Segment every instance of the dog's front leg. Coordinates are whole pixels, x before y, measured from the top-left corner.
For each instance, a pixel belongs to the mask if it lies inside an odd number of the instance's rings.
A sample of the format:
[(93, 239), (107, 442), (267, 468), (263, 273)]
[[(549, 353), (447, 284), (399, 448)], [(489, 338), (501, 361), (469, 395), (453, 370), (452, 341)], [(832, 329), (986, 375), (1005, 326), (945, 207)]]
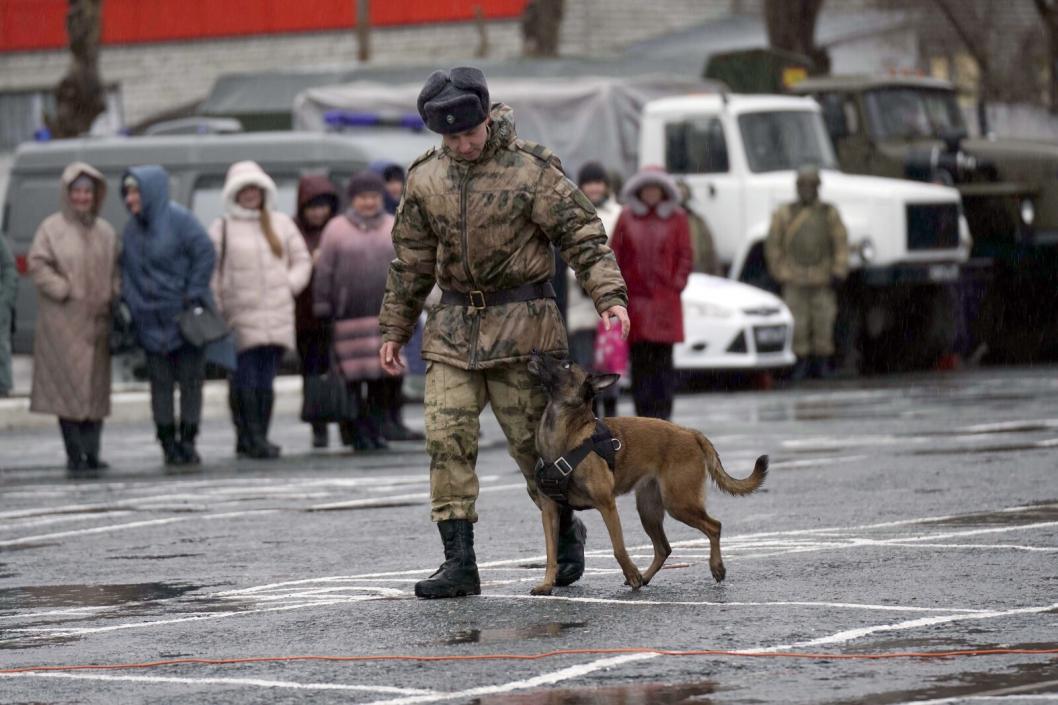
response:
[(551, 595), (557, 576), (558, 565), (557, 552), (557, 545), (559, 529), (559, 512), (558, 505), (552, 500), (546, 497), (540, 497), (541, 514), (545, 540), (546, 560), (545, 575), (543, 581), (531, 590), (532, 595)]
[(626, 581), (634, 590), (638, 590), (643, 584), (642, 575), (627, 553), (623, 538), (623, 533), (615, 501), (611, 499), (608, 504), (599, 505), (598, 508), (609, 533), (615, 556), (624, 574)]

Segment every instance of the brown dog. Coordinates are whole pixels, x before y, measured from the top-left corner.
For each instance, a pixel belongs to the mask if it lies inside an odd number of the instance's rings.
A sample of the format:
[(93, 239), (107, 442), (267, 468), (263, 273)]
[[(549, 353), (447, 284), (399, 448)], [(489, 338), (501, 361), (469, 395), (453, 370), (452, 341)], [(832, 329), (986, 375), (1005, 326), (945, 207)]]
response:
[[(726, 473), (712, 444), (702, 433), (660, 419), (633, 417), (608, 418), (604, 421), (620, 444), (613, 472), (601, 456), (591, 452), (569, 475), (567, 502), (576, 509), (595, 508), (601, 513), (627, 584), (636, 589), (650, 582), (672, 551), (662, 526), (666, 509), (676, 519), (703, 532), (710, 539), (710, 569), (717, 583), (724, 579), (725, 572), (720, 549), (721, 524), (705, 512), (705, 482), (707, 473), (721, 490), (733, 495), (746, 495), (758, 489), (765, 479), (769, 462), (766, 455), (759, 456), (749, 478), (737, 480)], [(617, 382), (618, 375), (592, 375), (574, 363), (535, 353), (528, 367), (548, 391), (549, 400), (536, 435), (536, 448), (544, 463), (552, 463), (593, 435), (596, 428), (591, 402), (596, 392)], [(636, 505), (644, 528), (653, 543), (654, 559), (642, 576), (626, 552), (615, 497), (636, 490)], [(540, 499), (546, 546), (546, 569), (543, 581), (531, 590), (534, 595), (548, 595), (553, 590), (557, 573), (557, 542), (559, 531), (559, 504), (541, 493)]]

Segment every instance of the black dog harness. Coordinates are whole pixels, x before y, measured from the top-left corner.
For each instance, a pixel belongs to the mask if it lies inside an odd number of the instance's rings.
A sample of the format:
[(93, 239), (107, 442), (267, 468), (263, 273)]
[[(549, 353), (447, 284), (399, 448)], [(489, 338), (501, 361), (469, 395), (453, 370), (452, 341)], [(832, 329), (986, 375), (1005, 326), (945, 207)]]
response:
[(535, 471), (536, 484), (539, 491), (561, 505), (568, 506), (568, 488), (572, 472), (590, 453), (594, 452), (605, 460), (611, 471), (615, 470), (616, 452), (622, 448), (621, 441), (613, 436), (609, 428), (597, 418), (595, 432), (579, 445), (550, 463), (545, 462), (542, 458), (538, 460)]

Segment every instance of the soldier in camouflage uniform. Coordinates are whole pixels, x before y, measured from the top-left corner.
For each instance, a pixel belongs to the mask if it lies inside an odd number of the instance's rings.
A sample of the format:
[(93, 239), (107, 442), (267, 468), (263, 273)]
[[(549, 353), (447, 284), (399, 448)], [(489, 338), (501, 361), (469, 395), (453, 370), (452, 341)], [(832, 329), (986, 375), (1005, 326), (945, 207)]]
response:
[(835, 289), (846, 278), (848, 270), (848, 252), (847, 233), (836, 207), (819, 200), (820, 175), (817, 167), (809, 166), (798, 170), (796, 186), (799, 201), (781, 206), (775, 211), (765, 245), (765, 256), (770, 274), (782, 287), (783, 296), (794, 317), (793, 350), (798, 359), (792, 378), (799, 379), (807, 375), (821, 377), (829, 375), (830, 358), (834, 355), (834, 324), (837, 312)]
[[(429, 150), (411, 165), (392, 235), (397, 256), (391, 264), (380, 320), (383, 342), (380, 354), (384, 368), (393, 375), (401, 370), (400, 348), (409, 339), (424, 302), (435, 283), (443, 290), (441, 303), (430, 312), (424, 332), (422, 355), (428, 365), (425, 394), (426, 449), (431, 457), (431, 513), (443, 540), (446, 561), (432, 577), (415, 585), (418, 597), (451, 597), (481, 593), (472, 540), (478, 482), (475, 471), (481, 410), (490, 404), (509, 442), (509, 451), (525, 477), (530, 496), (538, 503), (533, 473), (536, 461), (535, 432), (547, 400), (544, 392), (528, 374), (527, 364), (531, 351), (562, 355), (568, 350), (565, 332), (550, 283), (554, 273), (553, 245), (574, 270), (603, 318), (628, 330), (626, 288), (592, 203), (563, 174), (559, 161), (547, 148), (517, 138), (511, 108), (490, 102), (484, 77), (478, 69), (465, 67), (432, 74), (419, 95), (418, 110), (429, 128), (442, 135), (443, 146)], [(583, 574), (584, 527), (567, 509), (560, 524), (560, 584), (570, 584)]]

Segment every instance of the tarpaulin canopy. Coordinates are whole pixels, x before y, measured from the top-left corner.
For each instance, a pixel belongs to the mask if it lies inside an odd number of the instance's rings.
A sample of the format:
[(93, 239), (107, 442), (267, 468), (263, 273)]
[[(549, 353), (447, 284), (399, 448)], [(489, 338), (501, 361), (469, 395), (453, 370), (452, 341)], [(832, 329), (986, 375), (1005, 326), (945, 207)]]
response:
[[(559, 156), (571, 178), (585, 162), (595, 160), (627, 176), (636, 171), (640, 114), (645, 103), (659, 97), (715, 90), (715, 85), (698, 79), (655, 75), (644, 75), (628, 78), (605, 76), (583, 76), (572, 78), (550, 77), (488, 77), (492, 102), (502, 102), (512, 107), (519, 136), (546, 145)], [(423, 83), (419, 81), (398, 84), (362, 81), (351, 84), (312, 88), (300, 93), (294, 102), (294, 128), (300, 130), (329, 130), (327, 114), (342, 111), (353, 114), (379, 113), (396, 117), (416, 112), (416, 98)]]

